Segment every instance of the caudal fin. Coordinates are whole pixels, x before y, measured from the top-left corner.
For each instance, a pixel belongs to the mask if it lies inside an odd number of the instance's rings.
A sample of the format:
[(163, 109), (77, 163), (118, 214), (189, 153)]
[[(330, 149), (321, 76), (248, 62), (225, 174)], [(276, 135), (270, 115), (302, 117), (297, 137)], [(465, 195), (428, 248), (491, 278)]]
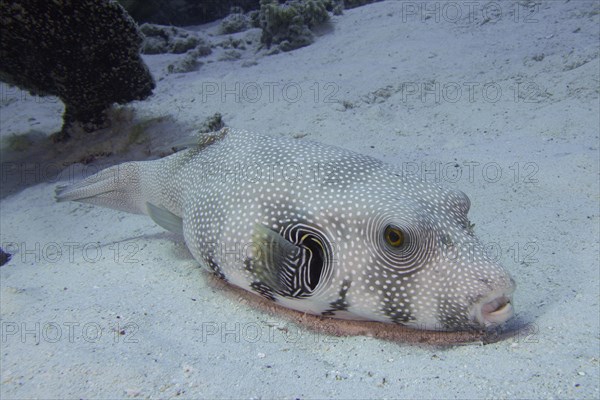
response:
[(146, 201), (143, 197), (142, 186), (142, 169), (145, 167), (144, 162), (130, 162), (111, 167), (101, 171), (77, 183), (70, 185), (61, 185), (56, 188), (55, 194), (57, 202), (70, 201), (74, 201), (83, 202), (128, 212), (142, 214), (146, 213)]

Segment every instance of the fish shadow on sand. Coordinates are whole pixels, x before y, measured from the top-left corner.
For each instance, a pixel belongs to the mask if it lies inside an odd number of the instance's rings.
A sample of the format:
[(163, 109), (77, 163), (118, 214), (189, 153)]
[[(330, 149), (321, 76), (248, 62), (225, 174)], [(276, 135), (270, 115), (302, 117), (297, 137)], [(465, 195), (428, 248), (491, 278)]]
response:
[(339, 337), (348, 336), (366, 336), (397, 343), (433, 347), (445, 348), (463, 345), (485, 345), (507, 340), (518, 343), (531, 343), (536, 341), (535, 337), (538, 331), (536, 325), (517, 317), (512, 319), (502, 326), (488, 331), (477, 330), (448, 332), (444, 331), (420, 330), (404, 326), (378, 322), (345, 320), (318, 316), (295, 311), (278, 305), (257, 295), (230, 285), (212, 274), (207, 272), (204, 276), (210, 286), (232, 299), (272, 315), (281, 317), (311, 332)]

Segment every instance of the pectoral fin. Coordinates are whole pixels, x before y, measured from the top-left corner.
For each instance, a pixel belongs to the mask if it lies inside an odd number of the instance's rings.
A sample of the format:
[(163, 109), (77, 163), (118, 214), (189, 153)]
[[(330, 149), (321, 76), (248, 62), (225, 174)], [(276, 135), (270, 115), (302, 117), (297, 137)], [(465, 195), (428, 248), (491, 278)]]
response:
[(254, 256), (247, 265), (247, 269), (254, 275), (255, 281), (268, 287), (275, 292), (281, 295), (289, 295), (292, 290), (292, 279), (294, 274), (302, 260), (302, 248), (293, 244), (277, 233), (266, 227), (256, 224), (253, 239)]
[(183, 235), (183, 222), (182, 218), (161, 207), (158, 207), (148, 202), (146, 203), (148, 214), (152, 219), (157, 224), (165, 229), (178, 234)]

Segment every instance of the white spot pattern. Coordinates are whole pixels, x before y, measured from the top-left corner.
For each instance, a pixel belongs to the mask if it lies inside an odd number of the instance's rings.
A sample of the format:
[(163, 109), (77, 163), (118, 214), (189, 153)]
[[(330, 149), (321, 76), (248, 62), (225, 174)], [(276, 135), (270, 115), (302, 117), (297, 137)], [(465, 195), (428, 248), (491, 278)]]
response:
[[(303, 223), (318, 229), (332, 244), (334, 261), (329, 279), (321, 281), (311, 297), (302, 299), (284, 298), (276, 294), (272, 297), (288, 307), (307, 312), (336, 314), (330, 305), (340, 300), (340, 291), (344, 292), (345, 311), (359, 318), (406, 324), (428, 329), (460, 329), (475, 325), (470, 310), (472, 305), (492, 292), (510, 293), (514, 283), (503, 268), (487, 258), (481, 245), (471, 233), (467, 213), (470, 206), (469, 199), (463, 193), (405, 177), (396, 169), (370, 157), (312, 142), (263, 136), (230, 129), (223, 139), (200, 150), (191, 149), (165, 159), (160, 181), (166, 208), (179, 211), (183, 218), (186, 243), (197, 259), (216, 264), (220, 272), (232, 284), (252, 291), (253, 275), (244, 268), (244, 261), (255, 256), (252, 244), (255, 224), (260, 224), (280, 233), (287, 225)], [(406, 234), (406, 243), (399, 249), (392, 249), (384, 242), (382, 233), (388, 224), (399, 228)]]

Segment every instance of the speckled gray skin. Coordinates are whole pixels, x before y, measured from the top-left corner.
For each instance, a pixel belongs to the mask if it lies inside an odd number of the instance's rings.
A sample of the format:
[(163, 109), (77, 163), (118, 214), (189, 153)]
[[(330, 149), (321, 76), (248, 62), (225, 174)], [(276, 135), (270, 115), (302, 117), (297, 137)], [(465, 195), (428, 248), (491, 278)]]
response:
[(148, 214), (161, 225), (176, 232), (181, 231), (193, 256), (229, 283), (259, 294), (289, 308), (309, 313), (340, 318), (375, 320), (434, 330), (459, 330), (490, 327), (502, 323), (512, 316), (511, 296), (515, 283), (502, 267), (487, 257), (482, 246), (474, 236), (467, 214), (471, 202), (461, 191), (444, 188), (401, 175), (401, 170), (370, 157), (308, 141), (262, 136), (226, 128), (200, 145), (157, 161), (129, 163), (113, 167), (70, 187), (60, 187), (57, 191), (57, 200), (76, 200), (127, 211)]

